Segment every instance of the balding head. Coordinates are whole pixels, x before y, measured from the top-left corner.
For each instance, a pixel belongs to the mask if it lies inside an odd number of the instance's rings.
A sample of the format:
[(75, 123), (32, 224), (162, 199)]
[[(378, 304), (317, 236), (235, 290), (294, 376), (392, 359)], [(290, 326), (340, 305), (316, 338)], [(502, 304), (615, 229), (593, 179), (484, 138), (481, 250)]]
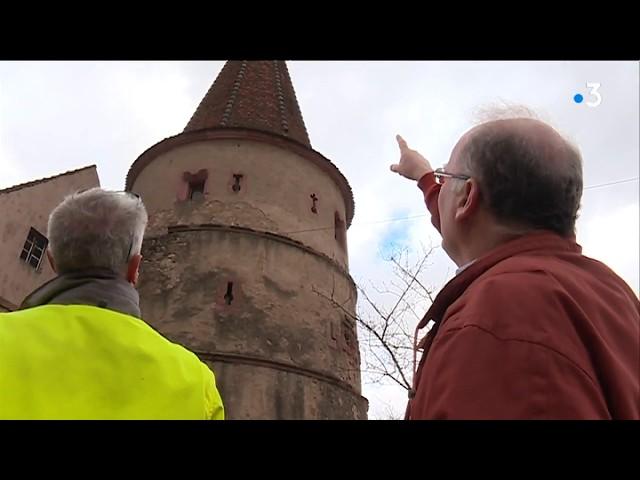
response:
[(540, 120), (529, 118), (506, 118), (486, 122), (473, 128), (462, 137), (454, 149), (451, 162), (464, 169), (479, 182), (484, 202), (495, 218), (504, 225), (518, 228), (550, 230), (564, 236), (572, 236), (575, 232), (575, 223), (582, 193), (582, 170), (580, 153), (553, 128)]

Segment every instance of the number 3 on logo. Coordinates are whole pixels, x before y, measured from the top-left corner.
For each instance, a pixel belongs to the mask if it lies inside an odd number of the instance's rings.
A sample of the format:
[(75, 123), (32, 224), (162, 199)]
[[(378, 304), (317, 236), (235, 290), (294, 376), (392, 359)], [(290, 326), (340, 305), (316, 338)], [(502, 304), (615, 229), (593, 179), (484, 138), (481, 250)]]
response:
[(590, 94), (596, 97), (596, 100), (592, 102), (587, 102), (586, 104), (590, 107), (596, 107), (601, 104), (602, 99), (601, 95), (598, 91), (598, 90), (601, 85), (600, 83), (592, 82), (587, 82), (586, 85), (589, 88), (591, 88)]

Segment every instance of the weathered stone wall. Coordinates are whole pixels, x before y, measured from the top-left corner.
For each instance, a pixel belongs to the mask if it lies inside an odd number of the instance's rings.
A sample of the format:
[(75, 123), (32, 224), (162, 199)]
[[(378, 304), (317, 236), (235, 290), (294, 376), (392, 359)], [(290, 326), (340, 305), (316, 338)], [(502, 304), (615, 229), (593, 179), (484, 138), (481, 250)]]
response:
[[(366, 400), (360, 394), (360, 362), (355, 326), (348, 313), (354, 313), (357, 292), (349, 274), (329, 258), (288, 239), (240, 228), (204, 227), (175, 231), (157, 237), (145, 239), (139, 288), (144, 319), (169, 338), (194, 351), (214, 368), (230, 418), (366, 418)], [(343, 306), (343, 311), (324, 296), (332, 298)]]

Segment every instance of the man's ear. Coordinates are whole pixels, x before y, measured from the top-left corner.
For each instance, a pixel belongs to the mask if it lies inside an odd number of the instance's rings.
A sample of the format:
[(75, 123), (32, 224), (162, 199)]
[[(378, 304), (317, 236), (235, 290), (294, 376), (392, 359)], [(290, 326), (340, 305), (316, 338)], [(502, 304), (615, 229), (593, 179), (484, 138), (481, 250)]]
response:
[(466, 219), (475, 212), (476, 212), (480, 204), (480, 200), (481, 196), (479, 187), (477, 183), (473, 178), (465, 182), (463, 189), (457, 201), (455, 213), (455, 220), (462, 220)]
[(46, 253), (49, 263), (51, 266), (54, 272), (57, 273), (57, 268), (56, 270), (55, 262), (52, 255), (52, 254), (48, 247), (46, 250)]
[(126, 278), (128, 282), (135, 286), (137, 285), (139, 273), (139, 269), (142, 259), (142, 255), (136, 254), (129, 260), (127, 268), (127, 274)]

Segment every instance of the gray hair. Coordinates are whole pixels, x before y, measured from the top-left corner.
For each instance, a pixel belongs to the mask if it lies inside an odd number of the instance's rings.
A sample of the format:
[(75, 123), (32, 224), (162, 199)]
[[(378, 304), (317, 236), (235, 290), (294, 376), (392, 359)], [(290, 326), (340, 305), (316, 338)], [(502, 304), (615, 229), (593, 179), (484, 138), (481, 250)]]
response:
[(481, 105), (473, 109), (473, 123), (476, 125), (498, 120), (504, 120), (522, 118), (535, 119), (549, 123), (547, 119), (543, 119), (541, 114), (527, 106), (519, 104), (510, 103), (503, 100), (493, 103)]
[(146, 210), (141, 200), (136, 195), (126, 192), (107, 191), (100, 188), (93, 188), (67, 196), (49, 215), (48, 227), (49, 245), (58, 273), (91, 268), (105, 268), (119, 273), (134, 255), (140, 253), (145, 229), (148, 219)]
[[(527, 107), (503, 103), (476, 110), (475, 118), (481, 122), (460, 154), (471, 175), (477, 178), (489, 208), (498, 220), (508, 225), (530, 229), (547, 229), (564, 236), (575, 234), (575, 222), (577, 218), (583, 187), (581, 154), (577, 146)], [(534, 121), (525, 128), (494, 128), (504, 120)], [(543, 138), (537, 137), (534, 133), (537, 128), (549, 133)]]

